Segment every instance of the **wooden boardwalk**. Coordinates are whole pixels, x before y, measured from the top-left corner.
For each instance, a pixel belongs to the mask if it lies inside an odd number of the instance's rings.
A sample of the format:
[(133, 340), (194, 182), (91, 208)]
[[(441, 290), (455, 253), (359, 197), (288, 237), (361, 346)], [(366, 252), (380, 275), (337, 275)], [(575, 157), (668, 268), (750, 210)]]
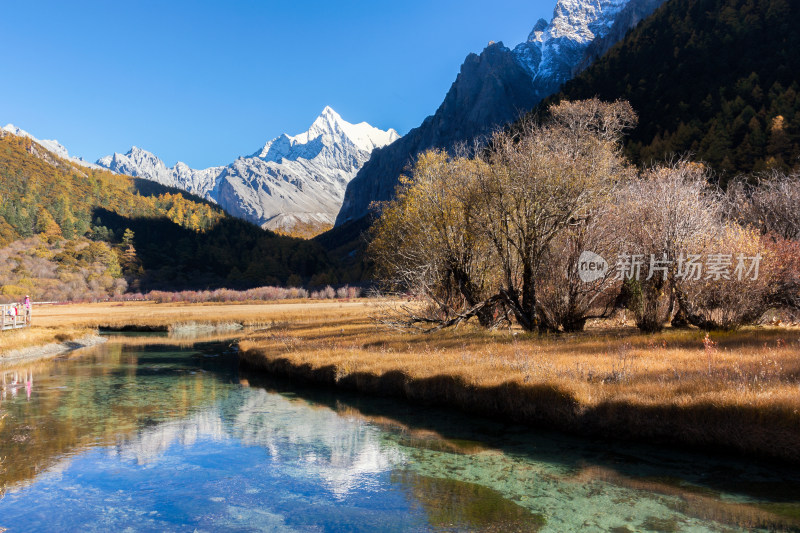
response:
[(16, 316), (9, 316), (8, 312), (14, 305), (0, 305), (0, 311), (3, 313), (0, 316), (0, 331), (5, 330), (24, 328), (29, 326), (25, 319), (25, 312), (23, 307), (21, 305), (19, 308), (20, 315)]

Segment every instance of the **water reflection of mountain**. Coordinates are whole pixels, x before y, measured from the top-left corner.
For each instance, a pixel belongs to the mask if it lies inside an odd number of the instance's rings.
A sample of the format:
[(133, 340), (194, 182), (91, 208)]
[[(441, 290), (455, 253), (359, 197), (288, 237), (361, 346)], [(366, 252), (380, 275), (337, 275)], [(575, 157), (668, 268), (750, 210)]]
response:
[[(404, 458), (403, 468), (392, 470), (391, 480), (408, 493), (412, 506), (422, 506), (430, 523), (462, 524), (468, 530), (527, 530), (540, 528), (544, 531), (589, 530), (673, 530), (713, 531), (800, 530), (800, 471), (789, 467), (777, 471), (773, 465), (745, 463), (735, 457), (698, 455), (656, 447), (587, 440), (403, 402), (317, 388), (310, 388), (262, 376), (245, 375), (251, 383), (258, 383), (275, 393), (291, 394), (315, 409), (325, 408), (350, 419), (359, 419), (381, 430), (383, 445), (396, 449)], [(502, 516), (509, 520), (504, 528), (488, 518)], [(517, 504), (525, 508), (531, 515), (520, 514)]]
[[(105, 447), (110, 455), (140, 464), (156, 461), (173, 445), (189, 446), (200, 440), (223, 441), (233, 439), (249, 446), (261, 446), (284, 468), (297, 470), (294, 474), (317, 478), (335, 495), (344, 496), (366, 475), (388, 471), (403, 459), (400, 451), (381, 445), (378, 429), (362, 420), (340, 416), (330, 409), (258, 389), (243, 389), (237, 385), (235, 375), (228, 374), (229, 363), (166, 347), (132, 348), (111, 344), (86, 353), (81, 359), (37, 365), (36, 390), (29, 400), (23, 394), (0, 404), (7, 415), (0, 423), (2, 429), (0, 483), (4, 490), (18, 490), (43, 473), (63, 470), (73, 456), (89, 448)], [(19, 375), (30, 376), (33, 372), (27, 369)]]
[[(588, 450), (573, 448), (576, 441), (566, 438), (503, 433), (514, 440), (506, 452), (466, 439), (447, 439), (434, 432), (384, 416), (367, 415), (346, 404), (326, 405), (287, 393), (281, 394), (256, 388), (233, 390), (215, 406), (181, 421), (166, 422), (140, 431), (115, 448), (120, 457), (141, 462), (155, 461), (174, 443), (189, 445), (201, 439), (216, 441), (230, 440), (264, 449), (278, 469), (293, 478), (318, 483), (340, 500), (374, 482), (377, 474), (388, 473), (388, 480), (407, 493), (412, 508), (423, 509), (432, 525), (459, 524), (470, 530), (483, 530), (504, 523), (509, 529), (523, 531), (572, 529), (587, 524), (605, 531), (624, 522), (636, 526), (683, 526), (699, 531), (731, 531), (762, 527), (779, 529), (797, 525), (797, 520), (774, 512), (775, 507), (756, 505), (754, 500), (728, 501), (718, 492), (690, 484), (673, 484), (659, 474), (674, 474), (686, 480), (692, 465), (661, 467), (645, 465), (638, 478), (620, 474), (619, 469), (632, 471), (639, 464), (634, 455), (627, 457), (632, 463), (611, 468), (594, 465)], [(457, 416), (438, 424), (443, 429), (456, 427), (464, 420)], [(476, 437), (467, 430), (461, 430), (462, 437)], [(561, 453), (561, 461), (549, 460)], [(669, 456), (663, 456), (664, 464), (669, 464)]]
[(258, 446), (266, 449), (273, 461), (281, 463), (281, 469), (292, 471), (295, 476), (317, 477), (335, 496), (344, 497), (368, 475), (388, 472), (403, 461), (403, 455), (398, 449), (388, 447), (380, 440), (380, 430), (360, 419), (341, 416), (327, 408), (311, 405), (304, 401), (289, 398), (260, 389), (241, 389), (232, 391), (215, 406), (181, 420), (167, 421), (120, 438), (112, 453), (125, 460), (133, 460), (140, 464), (156, 461), (173, 444), (189, 446), (201, 439), (220, 441), (234, 439), (248, 446)]

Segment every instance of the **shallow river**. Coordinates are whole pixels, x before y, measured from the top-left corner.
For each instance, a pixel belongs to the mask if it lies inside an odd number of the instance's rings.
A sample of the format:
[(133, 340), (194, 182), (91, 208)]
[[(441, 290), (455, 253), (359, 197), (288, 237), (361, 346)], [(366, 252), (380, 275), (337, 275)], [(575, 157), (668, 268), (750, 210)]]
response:
[(734, 531), (758, 529), (800, 530), (800, 471), (708, 455), (668, 452), (658, 448), (583, 440), (399, 402), (310, 389), (239, 372), (236, 355), (222, 344), (207, 344), (189, 348), (143, 344), (140, 338), (137, 346), (110, 343), (65, 359), (0, 371), (0, 531), (283, 531)]

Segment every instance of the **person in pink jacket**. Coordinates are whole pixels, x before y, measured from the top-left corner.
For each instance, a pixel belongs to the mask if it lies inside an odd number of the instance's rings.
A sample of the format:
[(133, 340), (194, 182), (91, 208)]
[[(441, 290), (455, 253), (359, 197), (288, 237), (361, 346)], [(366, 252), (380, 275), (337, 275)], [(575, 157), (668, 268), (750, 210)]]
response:
[(31, 321), (32, 304), (28, 295), (26, 295), (24, 301), (25, 318), (26, 324), (30, 325)]

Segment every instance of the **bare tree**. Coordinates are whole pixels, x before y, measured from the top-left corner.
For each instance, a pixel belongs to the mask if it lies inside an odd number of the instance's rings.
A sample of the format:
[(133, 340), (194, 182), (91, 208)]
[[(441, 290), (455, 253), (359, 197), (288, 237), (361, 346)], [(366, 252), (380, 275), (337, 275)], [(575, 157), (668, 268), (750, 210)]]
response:
[(778, 170), (758, 176), (755, 186), (751, 184), (746, 178), (742, 177), (729, 184), (727, 194), (729, 217), (743, 225), (757, 228), (763, 235), (771, 234), (785, 239), (800, 240), (800, 174), (784, 174)]
[[(736, 225), (725, 225), (710, 243), (711, 254), (706, 256), (707, 260), (722, 260), (713, 271), (708, 268), (702, 275), (692, 279), (680, 279), (676, 281), (675, 293), (683, 315), (690, 324), (707, 330), (718, 329), (730, 330), (755, 321), (771, 306), (771, 289), (778, 274), (777, 265), (773, 257), (767, 257), (759, 235), (755, 230), (742, 228)], [(713, 262), (705, 266), (711, 267)]]
[(622, 279), (626, 282), (629, 295), (629, 305), (641, 330), (650, 332), (660, 330), (673, 314), (676, 302), (675, 288), (681, 268), (686, 268), (685, 259), (706, 252), (720, 229), (721, 205), (718, 192), (708, 186), (707, 169), (702, 165), (682, 160), (672, 164), (654, 167), (645, 172), (642, 177), (621, 189), (615, 201), (620, 250), (626, 250), (618, 259), (617, 269)]
[[(646, 169), (637, 175), (621, 154), (620, 136), (637, 118), (626, 102), (605, 103), (595, 100), (561, 103), (552, 108), (545, 123), (526, 122), (511, 132), (498, 132), (477, 156), (462, 152), (454, 156), (438, 150), (420, 155), (411, 178), (403, 178), (395, 200), (386, 204), (374, 230), (370, 250), (388, 287), (411, 295), (411, 303), (403, 304), (393, 323), (429, 331), (455, 325), (474, 317), (486, 328), (511, 319), (528, 331), (573, 331), (582, 329), (587, 319), (606, 317), (624, 294), (641, 331), (659, 331), (671, 317), (674, 325), (689, 324), (704, 328), (732, 328), (757, 319), (769, 305), (800, 305), (798, 228), (800, 191), (795, 177), (776, 175), (763, 177), (756, 188), (741, 181), (733, 184), (726, 197), (710, 183), (707, 167), (684, 159)], [(587, 280), (579, 266), (585, 252), (605, 262), (603, 271)], [(703, 262), (728, 260), (728, 271), (703, 272)], [(742, 262), (760, 257), (760, 274)], [(745, 227), (730, 222), (732, 215)]]
[(614, 310), (614, 305), (622, 283), (616, 279), (614, 269), (608, 268), (592, 279), (580, 278), (581, 261), (586, 261), (584, 254), (591, 253), (605, 259), (616, 257), (618, 244), (608, 205), (604, 205), (594, 211), (582, 221), (569, 226), (552, 240), (544, 260), (545, 266), (538, 277), (537, 284), (540, 312), (545, 315), (548, 322), (559, 325), (563, 331), (581, 331), (588, 319), (607, 318)]
[[(500, 294), (518, 323), (526, 330), (556, 331), (560, 325), (553, 315), (543, 308), (537, 293), (537, 284), (547, 268), (546, 260), (554, 239), (569, 228), (587, 223), (593, 211), (606, 202), (616, 184), (630, 178), (631, 171), (621, 154), (618, 134), (636, 121), (628, 103), (604, 103), (596, 100), (563, 103), (552, 109), (552, 120), (542, 126), (530, 121), (523, 123), (516, 133), (498, 133), (492, 139), (488, 165), (481, 167), (477, 180), (483, 207), (475, 212), (479, 220), (475, 225), (493, 246), (501, 276)], [(622, 117), (619, 123), (613, 123), (613, 117)]]
[(423, 306), (406, 306), (402, 309), (404, 317), (396, 319), (408, 325), (427, 324), (439, 327), (455, 324), (472, 316), (477, 316), (481, 324), (488, 327), (494, 323), (494, 311), (491, 304), (486, 302), (490, 288), (492, 264), (491, 250), (478, 237), (472, 212), (477, 206), (475, 175), (484, 164), (481, 160), (450, 156), (442, 151), (430, 151), (421, 155), (414, 166), (413, 179), (403, 178), (396, 199), (383, 206), (381, 217), (374, 227), (370, 250), (388, 290), (411, 293)]

